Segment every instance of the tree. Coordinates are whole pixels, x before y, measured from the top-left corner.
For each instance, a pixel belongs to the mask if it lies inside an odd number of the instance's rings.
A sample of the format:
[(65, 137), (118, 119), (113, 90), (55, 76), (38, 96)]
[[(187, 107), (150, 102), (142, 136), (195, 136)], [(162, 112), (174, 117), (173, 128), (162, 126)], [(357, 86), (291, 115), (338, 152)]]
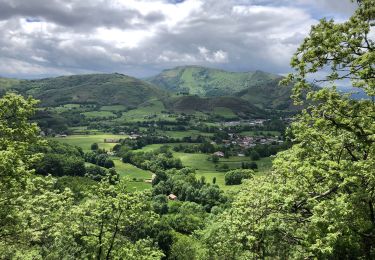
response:
[(220, 157), (216, 155), (212, 155), (211, 159), (212, 157), (212, 161), (215, 165), (216, 164), (219, 162)]
[(254, 170), (258, 169), (258, 166), (256, 162), (251, 162), (248, 164), (248, 168)]
[(202, 246), (202, 244), (191, 236), (180, 235), (176, 235), (176, 239), (175, 237), (176, 242), (174, 242), (171, 249), (171, 253), (169, 259), (174, 260), (200, 260), (209, 259), (208, 250)]
[[(296, 73), (289, 75), (285, 82), (294, 83), (293, 98), (300, 104), (304, 104), (305, 108), (289, 129), (294, 142), (292, 148), (278, 154), (274, 162), (273, 173), (265, 177), (258, 177), (247, 182), (233, 204), (233, 208), (219, 215), (216, 223), (208, 228), (202, 235), (203, 240), (211, 250), (211, 255), (217, 256), (221, 259), (242, 259), (271, 257), (298, 259), (310, 258), (327, 259), (373, 259), (375, 255), (375, 159), (375, 124), (375, 106), (374, 102), (375, 86), (375, 71), (373, 66), (375, 58), (375, 45), (369, 34), (374, 29), (375, 7), (375, 0), (358, 0), (358, 9), (348, 21), (338, 24), (331, 20), (322, 19), (312, 30), (294, 56), (291, 64), (296, 69)], [(340, 84), (340, 80), (350, 80), (353, 85), (367, 94), (370, 98), (362, 100), (355, 100), (337, 90), (334, 85)], [(317, 83), (324, 84), (326, 88), (317, 88), (308, 84), (307, 78), (323, 70), (328, 75), (323, 78), (315, 78)]]
[(241, 184), (243, 179), (247, 179), (252, 177), (253, 173), (253, 171), (251, 170), (242, 169), (238, 169), (236, 170), (232, 170), (225, 173), (225, 184), (228, 185), (237, 185)]
[(83, 251), (79, 257), (84, 258), (111, 259), (159, 259), (163, 254), (153, 245), (151, 240), (145, 238), (140, 240), (138, 237), (146, 227), (154, 224), (157, 220), (157, 215), (151, 211), (150, 205), (145, 201), (149, 201), (149, 194), (143, 193), (131, 193), (127, 192), (127, 184), (121, 180), (117, 185), (112, 185), (110, 181), (104, 179), (99, 185), (86, 194), (86, 199), (81, 205), (77, 205), (72, 213), (74, 217), (76, 228), (75, 236), (80, 237)]
[(99, 147), (97, 143), (93, 143), (91, 146), (91, 150), (95, 151), (99, 149)]
[(33, 172), (31, 165), (35, 164), (40, 158), (40, 154), (30, 153), (30, 147), (44, 144), (38, 136), (39, 128), (28, 120), (35, 110), (36, 101), (30, 98), (25, 99), (15, 94), (7, 94), (0, 99), (0, 202), (0, 258), (8, 259), (17, 258), (60, 258), (63, 251), (66, 257), (73, 257), (76, 248), (73, 243), (66, 247), (63, 242), (69, 241), (64, 230), (57, 233), (56, 228), (69, 224), (64, 223), (67, 218), (66, 213), (72, 202), (72, 197), (69, 190), (58, 193), (53, 192), (54, 179), (50, 178), (32, 176)]
[(260, 159), (260, 155), (257, 151), (253, 150), (252, 150), (250, 154), (250, 159), (254, 161), (256, 161)]
[(67, 188), (61, 191), (56, 190), (56, 180), (49, 176), (35, 176), (31, 168), (41, 156), (32, 152), (32, 148), (43, 143), (38, 136), (39, 130), (35, 124), (29, 123), (28, 119), (35, 109), (36, 100), (30, 99), (26, 100), (19, 95), (7, 94), (0, 101), (0, 230), (0, 259), (86, 259), (94, 257), (98, 259), (160, 259), (163, 255), (155, 246), (152, 240), (145, 236), (145, 230), (158, 222), (157, 215), (150, 210), (148, 193), (127, 193), (125, 182), (112, 182), (113, 173), (85, 194), (85, 199), (75, 205), (73, 193)]

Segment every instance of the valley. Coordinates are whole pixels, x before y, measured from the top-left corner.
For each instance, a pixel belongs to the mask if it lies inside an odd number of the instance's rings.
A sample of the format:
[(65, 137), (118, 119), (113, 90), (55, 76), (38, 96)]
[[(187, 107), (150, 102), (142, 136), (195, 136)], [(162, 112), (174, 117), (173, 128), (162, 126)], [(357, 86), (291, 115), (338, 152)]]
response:
[[(163, 149), (169, 150), (174, 158), (179, 159), (184, 167), (191, 167), (196, 173), (198, 179), (202, 178), (208, 183), (216, 182), (224, 191), (235, 187), (225, 185), (225, 172), (230, 170), (251, 167), (262, 176), (269, 172), (272, 164), (269, 156), (288, 147), (284, 142), (283, 134), (289, 118), (296, 110), (290, 108), (290, 88), (281, 91), (282, 87), (278, 87), (279, 76), (262, 72), (236, 73), (194, 66), (187, 66), (168, 70), (146, 81), (137, 79), (120, 74), (100, 74), (71, 76), (36, 80), (21, 80), (3, 79), (0, 83), (0, 91), (11, 90), (26, 96), (31, 95), (40, 100), (40, 105), (33, 119), (41, 128), (43, 136), (50, 140), (56, 140), (82, 149), (83, 153), (91, 153), (91, 146), (95, 143), (102, 152), (108, 154), (114, 163), (114, 168), (121, 177), (127, 177), (132, 190), (142, 190), (151, 188), (149, 180), (154, 172), (140, 168), (130, 163), (124, 163), (118, 150), (118, 146), (126, 146), (126, 140), (133, 140), (143, 144), (139, 147), (128, 147), (129, 150), (141, 153), (148, 153)], [(269, 151), (255, 158), (249, 158), (257, 146)], [(266, 85), (270, 89), (266, 89), (268, 97), (266, 103), (263, 92), (255, 89), (264, 89)], [(212, 159), (215, 153), (223, 153), (223, 158)], [(283, 109), (277, 109), (274, 104), (282, 104)], [(111, 138), (115, 142), (105, 142)], [(200, 146), (208, 146), (202, 150)]]

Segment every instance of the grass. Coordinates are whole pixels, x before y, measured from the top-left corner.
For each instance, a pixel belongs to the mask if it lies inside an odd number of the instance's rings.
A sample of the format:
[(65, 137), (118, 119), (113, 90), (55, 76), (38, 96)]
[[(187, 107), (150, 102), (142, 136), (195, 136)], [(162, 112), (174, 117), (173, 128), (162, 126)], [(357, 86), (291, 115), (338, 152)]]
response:
[[(150, 183), (146, 183), (145, 184), (144, 179), (150, 179), (152, 176), (152, 172), (140, 169), (133, 165), (132, 164), (124, 163), (118, 158), (113, 158), (113, 160), (115, 164), (115, 168), (116, 170), (119, 174), (121, 178), (128, 178), (129, 180), (129, 190), (132, 191), (139, 191), (147, 189), (151, 189), (151, 187), (152, 187)], [(138, 181), (134, 181), (134, 178), (138, 179)]]
[(102, 111), (111, 111), (115, 112), (122, 111), (126, 110), (126, 107), (123, 105), (114, 105), (110, 106), (103, 106), (99, 109)]
[(125, 135), (103, 134), (92, 134), (88, 135), (73, 135), (65, 137), (60, 137), (50, 138), (50, 139), (59, 141), (70, 144), (71, 145), (78, 146), (82, 148), (84, 152), (90, 151), (91, 147), (91, 144), (96, 143), (98, 143), (99, 147), (99, 148), (103, 148), (107, 150), (109, 150), (116, 144), (112, 143), (104, 143), (104, 139), (108, 138), (121, 139), (127, 138), (127, 136)]
[(132, 179), (135, 178), (140, 179), (138, 178), (145, 179), (150, 179), (152, 175), (152, 172), (148, 171), (138, 168), (132, 164), (124, 163), (118, 158), (113, 158), (113, 160), (115, 164), (116, 171), (120, 174), (121, 177), (128, 177)]
[(130, 110), (126, 112), (123, 112), (121, 118), (120, 118), (115, 121), (126, 122), (135, 122), (154, 121), (161, 120), (175, 122), (176, 120), (176, 116), (171, 114), (163, 113), (165, 109), (164, 104), (160, 101), (150, 101), (143, 104), (140, 104), (137, 109)]
[(181, 144), (186, 145), (193, 145), (197, 143), (164, 143), (162, 144), (154, 144), (148, 145), (140, 149), (134, 150), (136, 152), (149, 152), (154, 151), (165, 145), (170, 147), (174, 147)]
[[(55, 107), (49, 107), (48, 109), (52, 110), (58, 113), (60, 113), (72, 110), (77, 110), (81, 108), (81, 105), (79, 104), (75, 104), (71, 103), (73, 104), (67, 104)], [(82, 109), (81, 110), (82, 112)]]
[(214, 134), (212, 133), (207, 133), (201, 132), (197, 130), (188, 130), (186, 131), (162, 131), (158, 132), (162, 135), (165, 135), (170, 137), (173, 138), (182, 138), (192, 136), (190, 137), (194, 138), (200, 135), (205, 136), (211, 136)]
[(231, 109), (224, 107), (215, 107), (213, 113), (214, 114), (220, 116), (224, 118), (231, 119), (238, 118), (238, 116), (234, 113), (233, 112)]
[[(212, 183), (213, 178), (216, 177), (216, 183), (224, 190), (231, 190), (239, 187), (233, 186), (225, 186), (225, 172), (220, 172), (215, 170), (215, 164), (206, 159), (210, 156), (206, 154), (202, 154), (178, 153), (174, 153), (175, 158), (180, 158), (184, 166), (187, 166), (196, 169), (196, 174), (197, 178), (204, 176), (207, 182)], [(221, 158), (218, 164), (219, 165), (226, 163), (229, 167), (231, 169), (241, 168), (242, 162), (251, 162), (250, 158), (244, 157), (233, 156), (228, 158)], [(268, 173), (272, 165), (271, 158), (262, 158), (261, 160), (257, 161), (258, 167), (257, 175), (264, 174)]]
[(93, 119), (97, 118), (99, 119), (110, 118), (114, 118), (118, 117), (112, 112), (108, 111), (92, 111), (88, 112), (80, 113), (83, 114), (86, 118)]
[(160, 101), (152, 101), (142, 106), (142, 105), (137, 108), (123, 113), (121, 119), (127, 121), (139, 121), (145, 118), (145, 117), (156, 116), (161, 113), (164, 109), (164, 104)]
[[(164, 144), (150, 144), (152, 145), (148, 145), (140, 149), (134, 150), (136, 152), (149, 152), (154, 151), (158, 149), (164, 145), (166, 145)], [(167, 145), (169, 145), (169, 144), (165, 144)]]

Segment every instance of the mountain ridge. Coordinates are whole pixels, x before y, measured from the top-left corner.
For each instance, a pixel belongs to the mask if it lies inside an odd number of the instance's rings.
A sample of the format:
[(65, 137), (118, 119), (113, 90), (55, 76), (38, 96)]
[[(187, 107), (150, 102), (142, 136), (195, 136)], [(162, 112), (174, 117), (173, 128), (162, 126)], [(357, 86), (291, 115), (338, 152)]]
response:
[(291, 86), (284, 87), (280, 87), (279, 83), (283, 78), (282, 76), (258, 70), (250, 72), (231, 72), (220, 69), (215, 69), (198, 66), (179, 66), (171, 69), (164, 70), (159, 74), (146, 79), (151, 83), (171, 92), (183, 94), (196, 95), (203, 97), (235, 96), (243, 99), (261, 108), (270, 109), (292, 109), (292, 102), (290, 98), (291, 94)]

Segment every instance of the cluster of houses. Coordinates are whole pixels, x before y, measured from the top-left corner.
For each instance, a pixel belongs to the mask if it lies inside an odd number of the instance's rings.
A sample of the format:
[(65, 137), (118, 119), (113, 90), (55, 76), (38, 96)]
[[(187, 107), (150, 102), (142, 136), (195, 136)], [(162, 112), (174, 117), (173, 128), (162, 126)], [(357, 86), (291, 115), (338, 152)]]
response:
[(224, 126), (237, 126), (241, 125), (258, 126), (263, 126), (263, 124), (269, 119), (254, 119), (252, 120), (233, 121), (223, 122), (221, 124)]
[(281, 140), (277, 137), (256, 136), (243, 136), (235, 134), (229, 134), (230, 139), (226, 140), (223, 140), (224, 145), (228, 147), (231, 145), (237, 145), (245, 149), (253, 147), (257, 145), (272, 144), (278, 144), (283, 143), (283, 140)]

